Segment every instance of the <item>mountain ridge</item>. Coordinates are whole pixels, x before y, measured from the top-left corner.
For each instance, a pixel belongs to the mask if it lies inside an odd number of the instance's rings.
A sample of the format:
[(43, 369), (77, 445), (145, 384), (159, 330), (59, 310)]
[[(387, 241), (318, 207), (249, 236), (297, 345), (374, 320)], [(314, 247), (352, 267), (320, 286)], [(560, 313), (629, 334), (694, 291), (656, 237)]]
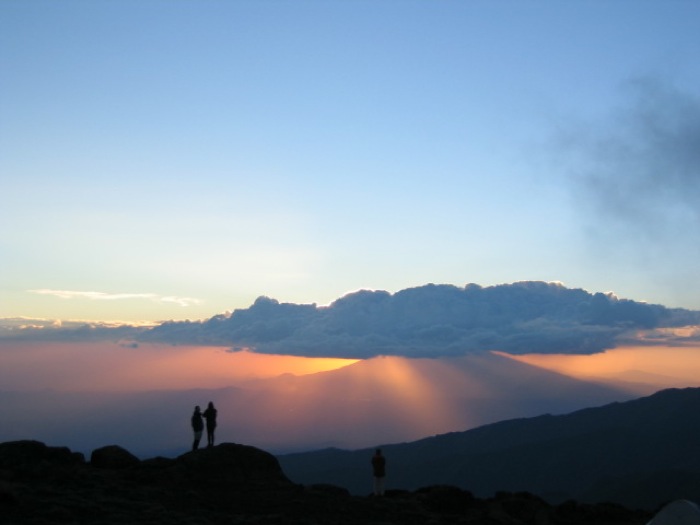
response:
[[(700, 460), (695, 452), (700, 436), (700, 398), (700, 388), (665, 389), (652, 395), (625, 402), (616, 402), (600, 407), (582, 409), (566, 415), (544, 415), (498, 422), (462, 432), (453, 432), (408, 443), (381, 445), (389, 462), (390, 483), (408, 489), (421, 484), (445, 484), (458, 486), (483, 498), (499, 490), (532, 492), (553, 501), (599, 497), (616, 492), (621, 504), (632, 506), (656, 506), (671, 497), (666, 490), (653, 484), (644, 494), (623, 495), (622, 483), (631, 483), (643, 476), (648, 479), (657, 473), (671, 471), (687, 473), (688, 483), (678, 490), (678, 497), (699, 500), (700, 492), (693, 484), (700, 476)], [(362, 466), (372, 449), (354, 451), (328, 450), (278, 456), (284, 469), (293, 480), (304, 482), (328, 482), (348, 487), (352, 491), (362, 490)], [(610, 486), (610, 479), (621, 479), (616, 491), (603, 491), (606, 479)]]

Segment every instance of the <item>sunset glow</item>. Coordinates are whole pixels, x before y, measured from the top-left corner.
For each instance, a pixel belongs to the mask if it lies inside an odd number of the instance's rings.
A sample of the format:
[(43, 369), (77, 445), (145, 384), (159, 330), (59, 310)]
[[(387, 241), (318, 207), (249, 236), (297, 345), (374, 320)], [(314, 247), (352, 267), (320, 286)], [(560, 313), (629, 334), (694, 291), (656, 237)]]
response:
[(503, 353), (498, 354), (514, 360), (550, 370), (576, 378), (611, 383), (633, 392), (648, 393), (662, 388), (696, 386), (700, 386), (700, 347), (685, 346), (681, 347), (659, 346), (627, 346), (592, 355), (533, 354), (516, 356)]
[(276, 451), (308, 450), (328, 447), (355, 448), (420, 439), (427, 436), (467, 429), (505, 419), (559, 413), (654, 392), (664, 387), (700, 386), (700, 348), (628, 347), (593, 355), (512, 355), (489, 352), (444, 359), (381, 357), (363, 360), (319, 359), (229, 351), (223, 347), (176, 346), (151, 344), (121, 345), (113, 342), (53, 343), (42, 342), (0, 343), (0, 384), (6, 400), (0, 407), (0, 417), (5, 423), (0, 436), (3, 440), (34, 439), (77, 447), (82, 451), (115, 441), (138, 450), (168, 450), (178, 454), (187, 446), (188, 418), (194, 406), (213, 401), (220, 411), (220, 438)]
[[(348, 384), (346, 392), (350, 396), (365, 398), (369, 406), (368, 410), (378, 410), (380, 413), (389, 410), (393, 413), (394, 425), (400, 425), (402, 433), (419, 436), (433, 433), (438, 429), (449, 428), (457, 418), (445, 401), (447, 390), (461, 387), (450, 379), (449, 365), (436, 360), (413, 360), (397, 357), (381, 357), (376, 360), (374, 367), (358, 368), (353, 383)], [(418, 363), (422, 365), (428, 364), (437, 366), (445, 372), (442, 384), (444, 388), (436, 389), (435, 383), (428, 380), (422, 373)]]
[[(303, 381), (294, 380), (241, 384), (243, 390), (225, 394), (220, 403), (228, 412), (239, 414), (230, 431), (241, 439), (255, 442), (264, 447), (275, 448), (280, 447), (280, 436), (284, 436), (286, 445), (314, 442), (316, 447), (333, 446), (353, 448), (406, 440), (462, 429), (480, 423), (483, 413), (471, 418), (468, 399), (495, 398), (494, 388), (479, 379), (479, 373), (484, 371), (482, 358), (473, 356), (451, 360), (413, 359), (392, 356), (375, 358)], [(242, 409), (240, 400), (244, 395), (256, 398), (258, 410), (254, 412)], [(474, 366), (477, 372), (469, 371)]]
[(351, 359), (317, 358), (256, 354), (248, 351), (232, 352), (223, 347), (175, 346), (166, 345), (144, 344), (133, 347), (110, 342), (53, 343), (35, 342), (0, 343), (0, 383), (4, 389), (22, 390), (51, 389), (78, 391), (86, 390), (123, 391), (200, 388), (222, 388), (242, 380), (272, 377), (287, 373), (301, 375), (336, 369), (357, 362)]

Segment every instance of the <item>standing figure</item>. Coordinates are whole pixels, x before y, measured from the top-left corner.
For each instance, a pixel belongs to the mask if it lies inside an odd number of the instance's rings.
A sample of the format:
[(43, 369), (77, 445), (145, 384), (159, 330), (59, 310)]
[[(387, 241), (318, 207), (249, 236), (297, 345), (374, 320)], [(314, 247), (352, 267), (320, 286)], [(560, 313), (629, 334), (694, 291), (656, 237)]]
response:
[(191, 424), (194, 434), (194, 440), (192, 448), (193, 452), (198, 449), (200, 440), (202, 436), (202, 432), (204, 427), (203, 423), (202, 414), (200, 411), (200, 407), (196, 406), (193, 414), (191, 418)]
[(217, 411), (213, 404), (213, 402), (209, 402), (206, 410), (204, 411), (203, 416), (206, 420), (207, 437), (208, 441), (208, 447), (212, 447), (214, 445), (215, 435), (215, 429), (217, 425)]
[(386, 460), (382, 453), (381, 449), (377, 448), (371, 462), (373, 471), (374, 487), (374, 496), (383, 496), (384, 494)]

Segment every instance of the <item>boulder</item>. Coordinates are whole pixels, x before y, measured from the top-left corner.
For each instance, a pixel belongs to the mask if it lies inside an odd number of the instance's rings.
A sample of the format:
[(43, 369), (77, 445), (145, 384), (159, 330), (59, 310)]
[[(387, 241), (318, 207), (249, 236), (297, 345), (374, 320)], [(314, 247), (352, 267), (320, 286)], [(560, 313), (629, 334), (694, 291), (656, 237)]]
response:
[(72, 452), (68, 447), (50, 447), (41, 442), (32, 440), (23, 440), (0, 443), (0, 468), (10, 468), (15, 465), (25, 465), (28, 463), (48, 462), (61, 464), (74, 464), (84, 461), (84, 456), (80, 453)]
[(15, 476), (29, 479), (33, 477), (45, 475), (46, 472), (69, 468), (85, 463), (84, 456), (80, 453), (76, 453), (65, 447), (50, 447), (39, 441), (27, 440), (0, 443), (0, 470)]
[(276, 457), (255, 447), (231, 443), (223, 443), (214, 447), (202, 449), (193, 452), (189, 452), (177, 458), (180, 465), (187, 471), (188, 475), (193, 481), (208, 484), (227, 484), (231, 485), (257, 483), (255, 482), (292, 484), (284, 474)]
[(90, 463), (95, 467), (109, 469), (123, 469), (132, 467), (138, 465), (141, 461), (136, 457), (125, 449), (117, 445), (110, 445), (93, 450), (91, 456)]

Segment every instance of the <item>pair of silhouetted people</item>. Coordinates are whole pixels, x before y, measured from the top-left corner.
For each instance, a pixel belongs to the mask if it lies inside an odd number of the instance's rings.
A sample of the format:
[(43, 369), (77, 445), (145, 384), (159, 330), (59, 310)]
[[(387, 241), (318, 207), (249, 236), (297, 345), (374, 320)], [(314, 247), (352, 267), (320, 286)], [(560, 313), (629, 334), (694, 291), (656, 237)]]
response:
[(194, 440), (192, 448), (193, 451), (198, 449), (204, 427), (204, 420), (206, 420), (207, 440), (207, 446), (210, 447), (214, 446), (215, 436), (215, 431), (217, 424), (217, 410), (214, 406), (213, 402), (209, 402), (206, 410), (202, 414), (200, 407), (196, 406), (193, 414), (191, 418), (191, 424), (194, 434)]
[(383, 496), (384, 494), (385, 479), (386, 473), (386, 460), (382, 453), (381, 449), (377, 448), (371, 460), (374, 483), (374, 496)]

